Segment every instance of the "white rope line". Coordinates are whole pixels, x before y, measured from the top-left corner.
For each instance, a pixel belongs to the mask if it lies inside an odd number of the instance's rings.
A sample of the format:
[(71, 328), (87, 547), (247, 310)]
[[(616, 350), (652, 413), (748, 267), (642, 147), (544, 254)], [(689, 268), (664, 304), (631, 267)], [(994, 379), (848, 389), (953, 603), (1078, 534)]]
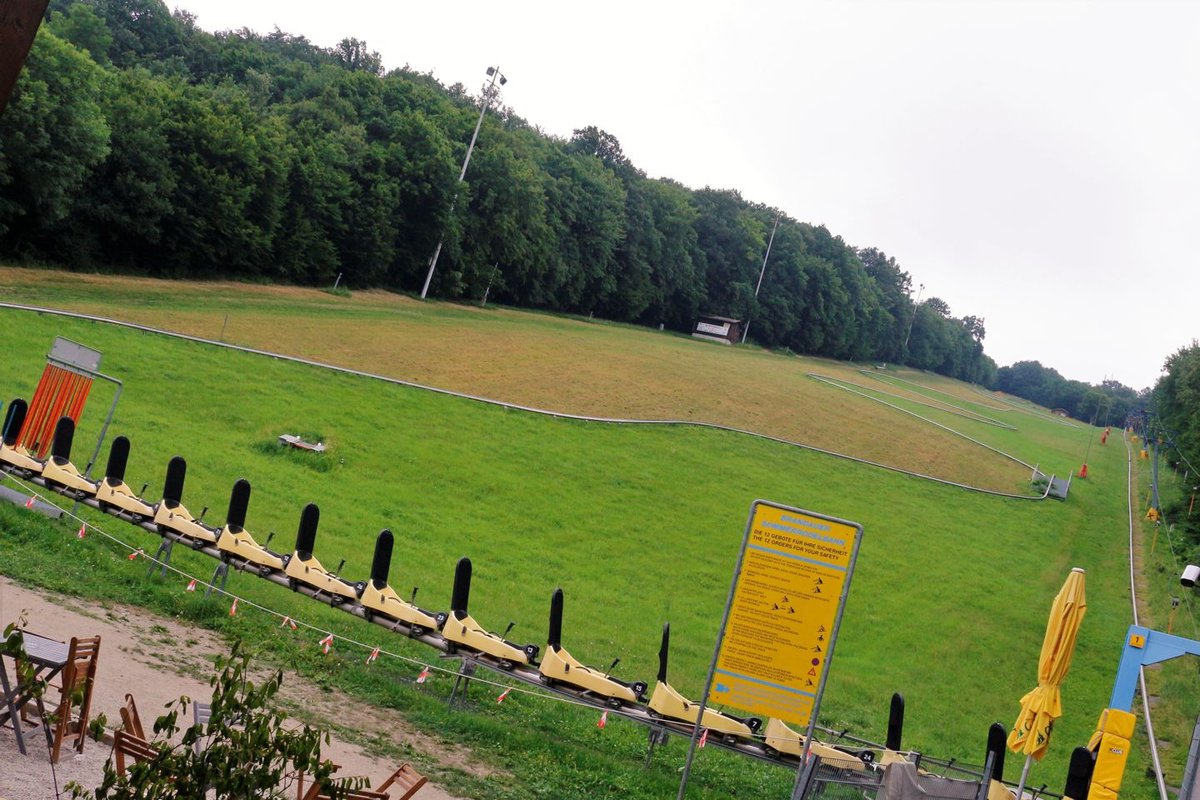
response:
[[(0, 480), (11, 479), (30, 494), (33, 498), (57, 509), (65, 516), (87, 527), (88, 531), (96, 533), (130, 552), (130, 561), (137, 560), (132, 556), (138, 556), (189, 581), (193, 581), (233, 600), (235, 608), (244, 603), (248, 607), (280, 620), (282, 625), (290, 622), (315, 633), (323, 633), (335, 642), (339, 641), (359, 648), (377, 656), (386, 656), (450, 677), (467, 679), (503, 691), (497, 702), (514, 693), (626, 718), (636, 723), (655, 725), (654, 721), (636, 717), (624, 708), (601, 706), (558, 693), (550, 693), (526, 687), (517, 679), (511, 684), (463, 673), (459, 670), (438, 666), (339, 634), (296, 617), (290, 616), (231, 592), (147, 553), (143, 548), (132, 545), (98, 525), (89, 522), (42, 493), (36, 484), (31, 484), (10, 472), (0, 471)], [(883, 745), (851, 736), (846, 737), (847, 732), (818, 725), (818, 729), (840, 738), (845, 737), (863, 745), (868, 749), (883, 750)], [(766, 733), (763, 729), (748, 736), (739, 734), (739, 738), (766, 741)], [(662, 721), (691, 726), (686, 720), (664, 717)], [(463, 659), (470, 659), (490, 670), (494, 669), (467, 653)], [(642, 708), (646, 704), (637, 704), (634, 708)], [(54, 492), (54, 497), (65, 497)]]
[[(884, 372), (861, 369), (860, 372), (873, 375), (881, 380), (905, 383), (925, 392), (941, 395), (962, 402), (973, 402), (995, 412), (1010, 413), (1015, 409), (992, 405), (988, 403), (972, 401), (935, 388), (917, 383), (901, 377)], [(981, 389), (978, 384), (971, 382), (970, 387), (976, 393), (991, 398), (988, 394)]]
[[(1172, 564), (1177, 574), (1181, 571), (1181, 562), (1174, 548), (1170, 525), (1165, 514), (1160, 510), (1160, 517), (1161, 523), (1157, 525), (1158, 529), (1165, 533), (1171, 556)], [(1185, 608), (1191, 621), (1193, 638), (1197, 638), (1197, 622), (1191, 600), (1191, 593), (1187, 592), (1179, 601)]]
[[(1160, 506), (1158, 510), (1158, 518), (1155, 523), (1156, 533), (1163, 533), (1166, 537), (1168, 548), (1170, 552), (1172, 565), (1176, 572), (1180, 572), (1182, 563), (1175, 549), (1171, 532), (1172, 527), (1165, 512)], [(1190, 593), (1185, 593), (1185, 597), (1181, 599), (1181, 603), (1186, 609), (1192, 623), (1193, 639), (1197, 630), (1197, 623), (1191, 601)]]
[(1166, 444), (1177, 453), (1181, 461), (1187, 465), (1192, 474), (1198, 474), (1195, 468), (1188, 459), (1182, 450), (1174, 441), (1174, 437), (1168, 432), (1167, 440)]
[[(1180, 447), (1176, 443), (1174, 434), (1162, 423), (1161, 418), (1156, 416), (1154, 422), (1154, 427), (1158, 429), (1160, 436), (1166, 436), (1166, 442), (1164, 443), (1160, 440), (1160, 444), (1165, 444), (1176, 451), (1179, 457), (1193, 473), (1199, 474)], [(1147, 442), (1149, 438), (1149, 428), (1150, 424), (1148, 421), (1144, 429), (1147, 434), (1146, 438)]]
[[(1173, 538), (1171, 534), (1171, 525), (1165, 513), (1160, 506), (1157, 510), (1159, 515), (1156, 521), (1156, 533), (1160, 532), (1165, 534), (1169, 551), (1170, 551), (1172, 564), (1177, 573), (1181, 571), (1181, 561), (1174, 547)], [(1191, 593), (1184, 593), (1185, 597), (1180, 599), (1180, 603), (1184, 606), (1190, 619), (1193, 636), (1195, 638), (1198, 627), (1191, 599)]]
[(1178, 446), (1172, 443), (1172, 447), (1176, 451), (1180, 458), (1187, 466), (1191, 471), (1192, 474), (1199, 474), (1183, 452)]
[[(1133, 479), (1133, 456), (1128, 435), (1123, 435), (1127, 453), (1127, 500), (1129, 535), (1129, 568), (1133, 624), (1139, 625), (1135, 571), (1134, 500), (1136, 495)], [(1168, 800), (1167, 793), (1150, 711), (1150, 698), (1146, 687), (1144, 666), (1139, 665), (1138, 678), (1142, 701), (1143, 714), (1146, 727), (1160, 800)]]
[[(6, 476), (27, 491), (36, 499), (61, 511), (63, 515), (87, 527), (88, 531), (95, 533), (130, 551), (130, 556), (139, 556), (188, 580), (207, 587), (233, 600), (237, 609), (245, 606), (281, 620), (281, 625), (292, 622), (298, 627), (332, 637), (332, 641), (354, 646), (379, 656), (386, 656), (456, 678), (461, 677), (505, 691), (505, 695), (516, 693), (599, 711), (607, 711), (619, 716), (633, 717), (622, 710), (608, 707), (601, 708), (592, 703), (559, 694), (553, 694), (520, 685), (513, 685), (473, 675), (463, 675), (460, 671), (432, 664), (339, 634), (296, 617), (284, 614), (229, 591), (148, 554), (143, 548), (134, 546), (54, 502), (49, 496), (38, 491), (38, 485), (28, 483), (12, 473), (3, 473), (0, 477)], [(754, 734), (754, 738), (766, 738), (764, 734)]]
[(508, 409), (568, 420), (623, 425), (650, 425), (690, 427), (723, 431), (752, 437), (910, 476), (944, 485), (993, 496), (1020, 499), (1045, 500), (1049, 492), (1040, 497), (991, 490), (945, 479), (767, 434), (717, 423), (691, 420), (612, 418), (572, 414), (516, 404), (417, 383), (396, 378), (284, 354), (222, 342), (99, 316), (42, 307), (0, 302), (0, 309), (25, 311), (101, 323), (255, 355), (260, 355), (279, 360), (426, 391)]
[(1036, 467), (1023, 461), (1015, 456), (935, 421), (909, 410), (849, 387), (856, 384), (842, 385), (845, 381), (809, 372), (808, 376), (818, 381), (823, 382), (842, 390), (868, 399), (914, 417), (962, 438), (1032, 470)]
[[(917, 390), (910, 390), (917, 398), (876, 389), (880, 394), (901, 399), (941, 411), (999, 427), (1012, 431), (1018, 431), (1016, 427), (963, 407), (951, 402), (928, 396)], [(894, 389), (904, 389), (905, 387), (895, 385), (891, 376), (881, 375), (862, 368), (859, 372)], [(945, 393), (929, 390), (945, 397), (965, 403), (971, 402)], [(845, 381), (851, 385), (870, 390), (870, 388), (860, 384)], [(917, 384), (899, 379), (895, 379), (915, 387), (924, 388)]]
[[(1039, 410), (1027, 408), (1022, 404), (1010, 399), (1006, 396), (999, 396), (999, 400), (1009, 405), (1015, 410), (1069, 427), (1077, 428), (1080, 426), (1069, 419), (1065, 419), (1053, 414), (1048, 414)], [(973, 390), (982, 395), (988, 396), (985, 392), (977, 387), (973, 386)], [(1027, 403), (1032, 404), (1032, 401), (1025, 400), (1024, 398), (1018, 398)]]

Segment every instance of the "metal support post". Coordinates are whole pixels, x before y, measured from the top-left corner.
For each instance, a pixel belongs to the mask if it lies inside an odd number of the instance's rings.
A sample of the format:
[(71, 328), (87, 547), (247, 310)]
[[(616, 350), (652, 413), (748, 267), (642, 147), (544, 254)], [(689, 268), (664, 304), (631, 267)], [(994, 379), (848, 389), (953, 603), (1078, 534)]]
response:
[(155, 568), (161, 564), (160, 576), (165, 578), (167, 574), (173, 548), (174, 540), (164, 536), (147, 570), (146, 575), (148, 577), (154, 572)]
[(217, 584), (219, 577), (220, 581), (219, 589), (224, 592), (228, 577), (228, 571), (229, 567), (228, 562), (220, 561), (217, 566), (209, 583), (209, 585), (205, 593), (205, 599), (209, 598)]

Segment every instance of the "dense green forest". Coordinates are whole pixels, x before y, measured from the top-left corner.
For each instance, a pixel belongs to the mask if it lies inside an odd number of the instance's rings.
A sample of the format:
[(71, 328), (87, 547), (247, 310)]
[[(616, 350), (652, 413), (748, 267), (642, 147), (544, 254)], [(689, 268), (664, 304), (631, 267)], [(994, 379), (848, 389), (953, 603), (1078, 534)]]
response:
[(1200, 491), (1200, 363), (1200, 344), (1194, 339), (1190, 345), (1182, 348), (1164, 360), (1164, 374), (1158, 381), (1153, 392), (1153, 410), (1146, 422), (1147, 433), (1157, 440), (1159, 451), (1173, 470), (1175, 479), (1160, 479), (1162, 508), (1167, 521), (1182, 532), (1189, 550), (1181, 555), (1192, 563), (1200, 563), (1200, 502), (1195, 498)]
[(914, 307), (908, 273), (876, 248), (855, 249), (824, 228), (782, 216), (759, 297), (754, 292), (776, 211), (727, 190), (691, 189), (670, 180), (649, 178), (625, 157), (617, 139), (596, 127), (581, 128), (568, 140), (544, 134), (501, 104), (485, 118), (464, 184), (456, 180), (483, 98), (404, 68), (384, 73), (379, 55), (354, 38), (327, 49), (278, 30), (264, 36), (248, 30), (210, 34), (156, 0), (53, 0), (0, 129), (0, 255), (11, 259), (166, 276), (221, 277), (328, 285), (339, 275), (347, 286), (419, 291), (436, 243), (446, 237), (431, 293), (447, 299), (479, 299), (491, 281), (490, 297), (500, 302), (688, 331), (700, 312), (752, 319), (753, 339), (766, 346), (837, 358), (899, 362), (984, 384), (994, 383), (996, 364), (983, 352), (983, 320), (954, 316), (937, 297)]
[[(406, 68), (384, 72), (381, 57), (355, 38), (326, 49), (284, 32), (203, 32), (185, 10), (171, 13), (161, 0), (52, 0), (8, 109), (0, 119), (0, 258), (170, 277), (221, 278), (327, 285), (419, 291), (437, 242), (446, 241), (430, 291), (440, 298), (474, 300), (485, 294), (500, 303), (689, 331), (700, 312), (750, 319), (752, 338), (764, 346), (841, 359), (900, 363), (1008, 391), (1089, 420), (1099, 393), (1111, 407), (1132, 401), (1132, 391), (1116, 383), (1093, 387), (1053, 375), (1032, 381), (1021, 363), (1000, 371), (983, 349), (984, 319), (958, 316), (937, 296), (914, 305), (909, 274), (876, 247), (854, 248), (824, 227), (801, 222), (730, 190), (692, 189), (668, 179), (650, 179), (625, 156), (617, 139), (598, 127), (584, 127), (568, 139), (547, 135), (500, 103), (486, 116), (464, 183), (457, 177), (484, 98)], [(779, 221), (759, 294), (755, 290), (775, 219)]]
[(995, 388), (1026, 399), (1051, 409), (1060, 409), (1077, 419), (1100, 425), (1124, 425), (1127, 416), (1143, 408), (1147, 399), (1144, 392), (1140, 393), (1115, 381), (1107, 380), (1097, 386), (1063, 377), (1060, 373), (1035, 361), (1022, 361), (998, 370)]

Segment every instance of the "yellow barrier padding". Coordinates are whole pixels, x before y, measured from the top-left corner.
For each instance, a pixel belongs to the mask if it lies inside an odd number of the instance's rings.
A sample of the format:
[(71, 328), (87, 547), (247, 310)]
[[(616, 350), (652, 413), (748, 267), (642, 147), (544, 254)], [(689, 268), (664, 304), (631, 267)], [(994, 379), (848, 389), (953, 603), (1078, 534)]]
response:
[(1097, 754), (1088, 796), (1089, 800), (1116, 800), (1120, 790), (1136, 721), (1132, 713), (1116, 709), (1107, 709), (1102, 712), (1095, 731), (1087, 747)]
[(1006, 785), (999, 781), (991, 780), (989, 786), (987, 800), (1014, 800), (1015, 794), (1013, 790), (1009, 789)]
[(1150, 521), (1157, 522), (1159, 517), (1159, 513), (1158, 509), (1154, 507), (1150, 507), (1147, 512), (1145, 518)]

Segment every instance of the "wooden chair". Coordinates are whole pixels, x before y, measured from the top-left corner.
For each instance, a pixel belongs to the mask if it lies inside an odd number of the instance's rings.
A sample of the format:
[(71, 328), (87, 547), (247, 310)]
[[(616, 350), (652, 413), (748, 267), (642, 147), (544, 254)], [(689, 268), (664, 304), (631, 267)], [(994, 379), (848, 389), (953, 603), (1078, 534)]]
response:
[(114, 735), (114, 750), (117, 774), (124, 775), (127, 768), (127, 759), (134, 763), (152, 760), (158, 755), (158, 751), (148, 742), (124, 729), (118, 729)]
[[(428, 782), (428, 778), (420, 774), (408, 763), (404, 763), (390, 776), (377, 786), (369, 789), (352, 790), (347, 796), (351, 800), (364, 800), (387, 799), (392, 797), (389, 789), (403, 791), (393, 800), (409, 800)], [(304, 793), (302, 781), (298, 791), (299, 800), (328, 800), (329, 795), (321, 793), (321, 787), (314, 784)]]
[(57, 763), (62, 745), (66, 742), (73, 742), (77, 752), (82, 753), (87, 736), (90, 710), (100, 644), (100, 636), (82, 639), (75, 637), (71, 639), (67, 663), (63, 669), (60, 701), (54, 715), (51, 754), (51, 763)]
[(408, 763), (404, 763), (388, 778), (375, 788), (376, 791), (383, 791), (393, 787), (403, 793), (397, 796), (394, 800), (408, 800), (421, 788), (427, 783), (428, 778), (420, 774)]
[[(315, 787), (311, 787), (307, 792), (305, 791), (306, 775), (303, 771), (296, 772), (296, 794), (297, 800), (307, 800), (314, 790)], [(341, 769), (340, 764), (332, 763), (332, 773), (336, 773)]]
[(120, 712), (123, 728), (134, 736), (145, 741), (146, 738), (137, 708), (132, 694), (128, 693), (125, 696), (125, 704), (120, 708)]
[[(368, 789), (353, 789), (342, 795), (348, 800), (390, 800), (391, 796), (389, 793)], [(322, 786), (315, 782), (310, 785), (309, 789), (303, 796), (302, 800), (331, 800), (331, 795), (322, 792)]]

